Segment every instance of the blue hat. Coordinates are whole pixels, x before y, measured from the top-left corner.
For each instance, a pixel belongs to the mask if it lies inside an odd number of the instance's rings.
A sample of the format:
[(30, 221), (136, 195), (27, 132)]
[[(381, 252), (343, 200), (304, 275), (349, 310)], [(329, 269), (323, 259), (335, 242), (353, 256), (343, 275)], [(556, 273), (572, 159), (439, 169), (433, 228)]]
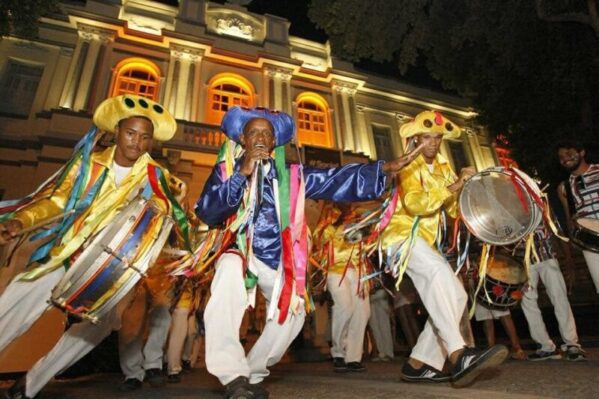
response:
[(275, 142), (275, 146), (280, 146), (284, 145), (294, 137), (295, 133), (295, 124), (292, 117), (288, 114), (283, 112), (269, 110), (261, 107), (249, 108), (234, 106), (227, 111), (223, 117), (221, 124), (221, 128), (228, 137), (232, 140), (239, 143), (239, 136), (242, 134), (246, 124), (251, 120), (257, 118), (267, 119), (271, 124), (274, 130)]

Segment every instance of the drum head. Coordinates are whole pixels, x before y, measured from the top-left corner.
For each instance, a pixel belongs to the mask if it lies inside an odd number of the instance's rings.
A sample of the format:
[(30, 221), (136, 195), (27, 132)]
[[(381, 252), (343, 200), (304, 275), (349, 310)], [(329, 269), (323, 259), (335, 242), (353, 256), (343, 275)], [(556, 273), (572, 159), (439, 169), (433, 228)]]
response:
[(541, 220), (542, 212), (530, 197), (527, 191), (518, 181), (513, 179), (501, 169), (492, 169), (478, 173), (466, 182), (460, 195), (459, 204), (463, 220), (472, 234), (484, 242), (496, 245), (508, 245), (518, 241), (534, 230)]
[(494, 278), (496, 280), (509, 284), (522, 284), (526, 282), (527, 278), (522, 265), (511, 257), (497, 252), (491, 259), (490, 257), (487, 267), (487, 275)]

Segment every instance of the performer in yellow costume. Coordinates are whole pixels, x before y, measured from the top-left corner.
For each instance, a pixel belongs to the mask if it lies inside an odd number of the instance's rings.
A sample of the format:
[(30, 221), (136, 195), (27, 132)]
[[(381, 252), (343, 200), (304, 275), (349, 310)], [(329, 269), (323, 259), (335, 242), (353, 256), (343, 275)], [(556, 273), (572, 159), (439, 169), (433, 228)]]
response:
[[(4, 214), (0, 224), (1, 244), (20, 235), (24, 230), (48, 220), (58, 220), (56, 225), (46, 232), (55, 236), (32, 254), (30, 270), (17, 276), (0, 298), (0, 350), (26, 331), (47, 309), (52, 290), (61, 280), (70, 264), (94, 235), (110, 224), (121, 209), (141, 188), (148, 187), (148, 180), (154, 182), (149, 195), (156, 200), (154, 204), (166, 214), (171, 210), (183, 234), (188, 227), (181, 208), (168, 188), (168, 172), (162, 169), (149, 155), (154, 140), (165, 141), (173, 137), (177, 123), (167, 110), (153, 101), (133, 95), (125, 95), (108, 99), (101, 103), (94, 114), (94, 125), (77, 146), (72, 159), (32, 195), (22, 200), (0, 203), (0, 214)], [(50, 352), (36, 363), (30, 371), (4, 394), (8, 398), (34, 397), (53, 376), (82, 357), (107, 336), (113, 328), (118, 328), (120, 316), (115, 307), (96, 324), (86, 320), (71, 325)], [(116, 145), (99, 152), (93, 152), (96, 136), (96, 128), (115, 133)], [(147, 228), (157, 232), (163, 222), (158, 222)]]
[[(465, 180), (474, 173), (473, 168), (464, 168), (457, 179), (448, 162), (439, 152), (443, 138), (457, 138), (460, 134), (460, 128), (438, 112), (426, 111), (416, 116), (414, 120), (403, 125), (400, 130), (401, 137), (422, 147), (421, 155), (399, 172), (400, 186), (399, 195), (401, 200), (381, 236), (382, 243), (387, 253), (387, 265), (400, 280), (405, 271), (412, 280), (430, 316), (425, 327), (402, 370), (402, 379), (413, 382), (426, 381), (442, 382), (451, 380), (455, 387), (467, 386), (485, 369), (502, 362), (508, 354), (507, 348), (498, 345), (482, 351), (465, 347), (459, 326), (467, 301), (466, 292), (450, 266), (437, 249), (446, 216), (455, 217), (457, 213), (457, 198)], [(441, 372), (447, 358), (451, 364), (451, 376)]]
[[(361, 363), (363, 352), (364, 335), (370, 314), (370, 307), (368, 287), (368, 282), (362, 283), (360, 279), (368, 273), (366, 269), (367, 265), (364, 258), (363, 244), (357, 240), (350, 242), (344, 234), (345, 227), (359, 216), (352, 213), (351, 204), (340, 203), (332, 210), (333, 217), (323, 219), (327, 224), (321, 234), (317, 236), (315, 242), (323, 246), (322, 257), (327, 269), (327, 288), (333, 299), (334, 304), (332, 310), (332, 342), (331, 353), (335, 372), (358, 372), (365, 371), (365, 367)], [(329, 223), (332, 219), (337, 221)]]

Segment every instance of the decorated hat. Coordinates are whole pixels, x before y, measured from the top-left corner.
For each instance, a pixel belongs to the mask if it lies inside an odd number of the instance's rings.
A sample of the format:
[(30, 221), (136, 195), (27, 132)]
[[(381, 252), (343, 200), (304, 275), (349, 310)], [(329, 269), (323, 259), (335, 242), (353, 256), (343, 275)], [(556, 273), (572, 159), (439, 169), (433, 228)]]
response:
[(291, 116), (284, 112), (274, 111), (259, 107), (253, 108), (248, 108), (235, 106), (229, 109), (223, 117), (221, 124), (221, 128), (228, 137), (232, 140), (239, 143), (239, 137), (242, 133), (247, 123), (251, 120), (257, 118), (267, 119), (273, 127), (275, 139), (275, 146), (282, 146), (291, 140), (295, 134), (295, 124)]
[(460, 136), (461, 131), (460, 127), (455, 124), (445, 117), (440, 112), (434, 111), (423, 111), (416, 116), (413, 120), (402, 125), (400, 129), (400, 136), (403, 138), (409, 138), (420, 134), (433, 133), (440, 133), (444, 135), (444, 138), (456, 138)]
[(159, 141), (168, 141), (174, 136), (177, 126), (175, 119), (163, 106), (147, 98), (135, 95), (127, 94), (106, 99), (98, 106), (93, 116), (93, 122), (99, 128), (107, 131), (112, 132), (120, 121), (131, 117), (144, 117), (152, 121), (154, 127), (153, 138)]

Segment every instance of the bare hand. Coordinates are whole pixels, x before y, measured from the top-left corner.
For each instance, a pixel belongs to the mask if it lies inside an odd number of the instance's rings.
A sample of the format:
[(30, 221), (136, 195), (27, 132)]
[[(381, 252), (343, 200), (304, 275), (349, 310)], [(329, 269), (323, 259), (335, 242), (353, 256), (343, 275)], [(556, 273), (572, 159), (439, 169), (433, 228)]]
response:
[(456, 192), (461, 190), (463, 188), (465, 181), (472, 177), (476, 173), (476, 169), (471, 166), (469, 167), (462, 168), (460, 172), (460, 176), (457, 181), (447, 187), (448, 190), (452, 192)]
[(387, 162), (383, 165), (382, 169), (384, 173), (389, 174), (393, 174), (397, 173), (416, 158), (421, 152), (424, 146), (424, 142), (411, 151), (406, 153), (400, 157), (392, 161)]
[(265, 146), (257, 146), (247, 151), (246, 151), (244, 160), (242, 165), (239, 172), (247, 177), (251, 175), (255, 167), (258, 162), (270, 158), (270, 154), (268, 150)]
[(0, 245), (5, 245), (19, 235), (23, 227), (21, 222), (16, 219), (10, 219), (0, 224)]

